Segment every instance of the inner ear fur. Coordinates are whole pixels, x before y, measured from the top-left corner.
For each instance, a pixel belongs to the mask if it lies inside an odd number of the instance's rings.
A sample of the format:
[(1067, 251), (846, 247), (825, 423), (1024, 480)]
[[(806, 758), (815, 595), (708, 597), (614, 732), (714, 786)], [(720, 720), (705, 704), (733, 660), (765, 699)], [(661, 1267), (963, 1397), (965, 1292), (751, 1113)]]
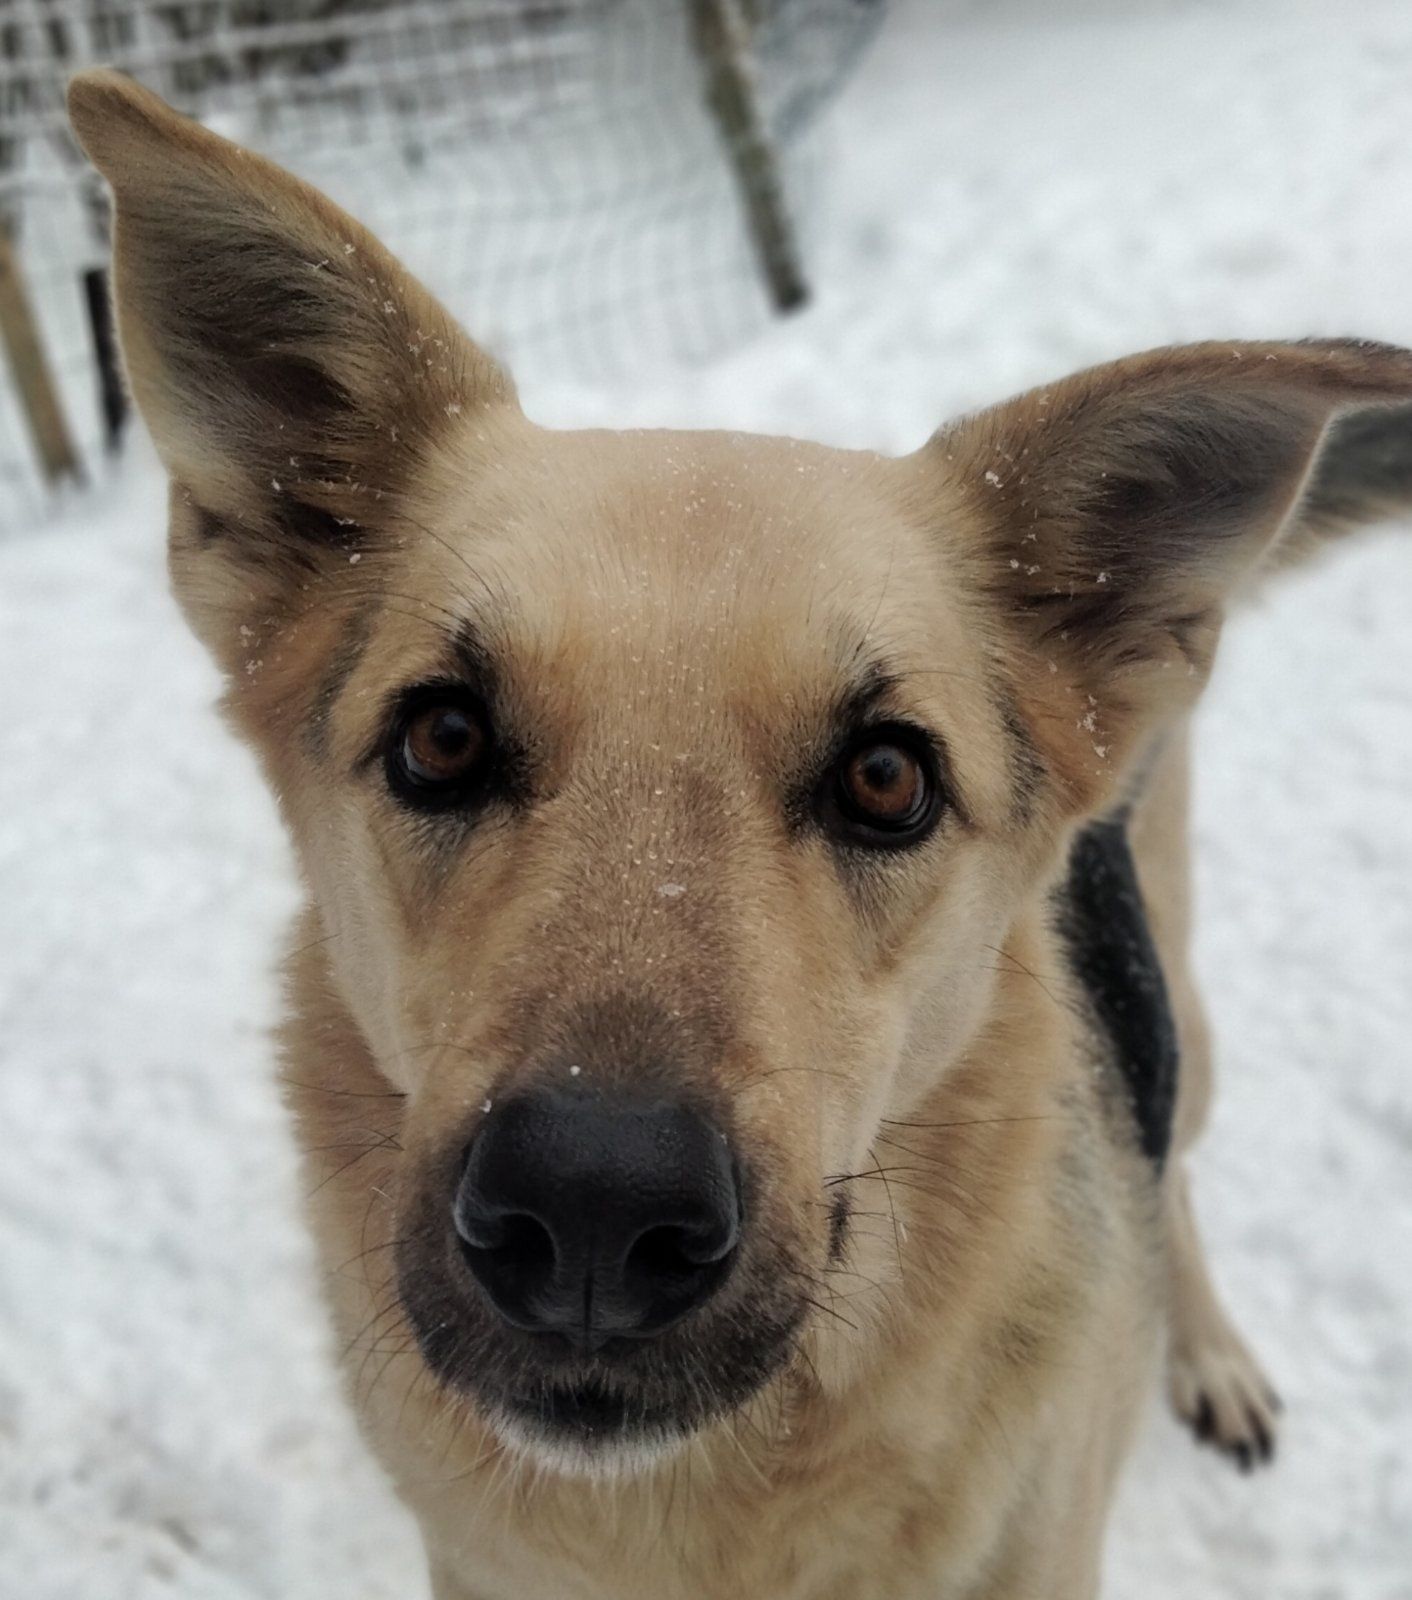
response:
[(115, 203), (114, 255), (117, 319), (131, 388), (164, 462), (191, 508), (199, 534), (259, 549), (260, 558), (357, 544), (461, 411), (515, 401), (509, 378), (367, 231), (309, 185), (175, 112), (156, 96), (115, 71), (99, 70), (75, 76), (68, 91), (72, 124), (83, 147), (112, 187)]
[(1352, 340), (1296, 343), (1214, 343), (1162, 349), (1083, 372), (961, 421), (937, 434), (919, 454), (928, 502), (949, 510), (948, 524), (971, 530), (965, 549), (978, 584), (1007, 620), (1019, 701), (1029, 706), (1036, 732), (1076, 803), (1087, 805), (1119, 777), (1131, 752), (1157, 719), (1190, 704), (1209, 672), (1225, 607), (1232, 593), (1299, 523), (1302, 499), (1331, 421), (1344, 411), (1412, 399), (1412, 352)]

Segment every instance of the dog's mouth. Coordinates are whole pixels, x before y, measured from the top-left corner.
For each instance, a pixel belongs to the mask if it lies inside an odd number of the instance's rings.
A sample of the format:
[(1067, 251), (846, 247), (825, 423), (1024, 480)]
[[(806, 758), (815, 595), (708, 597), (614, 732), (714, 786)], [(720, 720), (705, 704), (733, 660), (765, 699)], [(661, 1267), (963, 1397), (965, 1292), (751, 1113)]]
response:
[[(648, 1420), (646, 1416), (636, 1417), (626, 1395), (599, 1382), (587, 1381), (576, 1385), (554, 1384), (537, 1394), (513, 1396), (508, 1408), (515, 1416), (548, 1432), (587, 1437), (621, 1435), (631, 1422), (639, 1427)], [(658, 1423), (672, 1420), (661, 1416), (652, 1419)]]
[[(550, 1383), (541, 1388), (513, 1392), (496, 1404), (481, 1399), (479, 1407), (504, 1448), (566, 1476), (613, 1478), (647, 1471), (676, 1452), (705, 1427), (734, 1408), (722, 1395), (714, 1405), (700, 1405), (700, 1390), (654, 1400), (637, 1391), (595, 1378), (577, 1382)], [(734, 1405), (744, 1404), (748, 1396), (736, 1395)]]
[(668, 1335), (650, 1344), (627, 1345), (579, 1363), (542, 1347), (553, 1342), (482, 1323), (474, 1307), (457, 1328), (449, 1328), (443, 1314), (434, 1328), (428, 1327), (425, 1310), (414, 1298), (406, 1306), (425, 1361), (444, 1386), (467, 1398), (503, 1441), (563, 1471), (614, 1472), (648, 1464), (748, 1404), (792, 1359), (803, 1314), (793, 1308), (779, 1316), (742, 1318), (735, 1326), (698, 1329), (691, 1338)]
[(654, 1401), (596, 1378), (575, 1382), (554, 1382), (534, 1390), (509, 1394), (498, 1409), (504, 1430), (528, 1444), (560, 1452), (567, 1448), (587, 1458), (605, 1459), (626, 1452), (661, 1451), (695, 1431), (683, 1407), (663, 1400)]

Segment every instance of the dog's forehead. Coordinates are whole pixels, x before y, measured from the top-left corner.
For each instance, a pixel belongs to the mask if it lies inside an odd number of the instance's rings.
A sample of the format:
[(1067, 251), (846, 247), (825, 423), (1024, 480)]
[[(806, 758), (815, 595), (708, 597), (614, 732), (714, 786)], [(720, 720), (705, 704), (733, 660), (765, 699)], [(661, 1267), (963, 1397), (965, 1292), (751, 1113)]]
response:
[(420, 582), (465, 604), (501, 668), (543, 680), (565, 675), (582, 694), (617, 693), (627, 679), (692, 684), (714, 700), (744, 685), (771, 685), (781, 696), (831, 693), (840, 675), (864, 657), (934, 661), (939, 650), (965, 651), (960, 608), (948, 588), (933, 541), (906, 516), (895, 463), (877, 455), (749, 434), (655, 432), (527, 432), (446, 502), (439, 536), (416, 551)]
[(878, 540), (889, 518), (888, 482), (893, 463), (867, 453), (836, 450), (803, 442), (741, 434), (655, 430), (562, 432), (533, 431), (517, 448), (508, 449), (467, 493), (479, 533), (492, 535), (492, 551), (473, 535), (470, 544), (537, 582), (547, 568), (590, 584), (596, 601), (633, 592), (635, 578), (702, 582), (731, 571), (794, 580), (826, 556), (849, 560), (863, 578), (875, 566)]

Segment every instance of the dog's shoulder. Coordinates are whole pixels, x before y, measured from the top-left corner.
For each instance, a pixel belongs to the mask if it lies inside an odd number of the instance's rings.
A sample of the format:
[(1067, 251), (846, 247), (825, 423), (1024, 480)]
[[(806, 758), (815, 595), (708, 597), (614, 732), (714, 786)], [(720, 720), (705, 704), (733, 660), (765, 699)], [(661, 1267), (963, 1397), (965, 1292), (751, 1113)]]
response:
[(1055, 924), (1083, 1004), (1103, 1048), (1105, 1060), (1130, 1105), (1139, 1148), (1154, 1165), (1160, 1168), (1169, 1151), (1179, 1072), (1179, 1049), (1175, 1018), (1148, 915), (1129, 838), (1126, 811), (1088, 823), (1074, 838), (1064, 876), (1054, 894)]

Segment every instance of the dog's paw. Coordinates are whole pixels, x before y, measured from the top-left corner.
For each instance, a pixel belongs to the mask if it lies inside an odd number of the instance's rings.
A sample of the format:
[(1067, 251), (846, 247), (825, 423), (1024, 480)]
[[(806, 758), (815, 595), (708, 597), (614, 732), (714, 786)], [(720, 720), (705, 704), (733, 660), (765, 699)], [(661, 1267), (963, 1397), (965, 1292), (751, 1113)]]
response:
[(1213, 1446), (1247, 1473), (1273, 1460), (1282, 1403), (1255, 1359), (1232, 1330), (1224, 1329), (1220, 1337), (1195, 1345), (1174, 1345), (1169, 1356), (1169, 1395), (1175, 1415), (1191, 1429), (1198, 1442)]

